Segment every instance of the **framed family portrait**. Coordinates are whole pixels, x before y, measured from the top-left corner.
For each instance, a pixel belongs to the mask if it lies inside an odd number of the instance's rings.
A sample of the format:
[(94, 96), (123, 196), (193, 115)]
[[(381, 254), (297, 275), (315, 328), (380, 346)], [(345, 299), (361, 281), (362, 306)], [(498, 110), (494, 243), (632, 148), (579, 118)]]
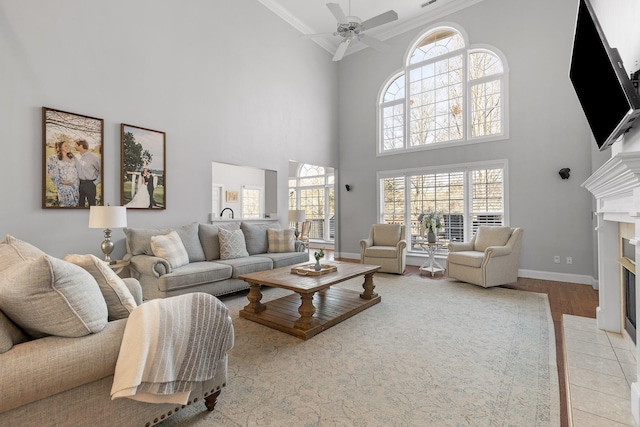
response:
[(144, 128), (121, 123), (121, 204), (129, 209), (147, 209), (162, 210), (166, 209), (166, 137), (164, 132)]
[(82, 208), (86, 209), (93, 205), (103, 205), (103, 150), (104, 128), (103, 119), (42, 107), (42, 208)]

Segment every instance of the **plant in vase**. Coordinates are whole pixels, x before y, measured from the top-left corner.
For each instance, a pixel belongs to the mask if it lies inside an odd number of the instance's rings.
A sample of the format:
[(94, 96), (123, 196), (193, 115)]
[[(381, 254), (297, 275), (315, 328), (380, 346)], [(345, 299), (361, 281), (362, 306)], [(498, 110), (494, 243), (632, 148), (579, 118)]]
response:
[(437, 238), (437, 231), (441, 228), (443, 228), (443, 218), (441, 213), (434, 209), (430, 209), (426, 212), (422, 213), (418, 216), (418, 220), (420, 224), (420, 236), (424, 238), (424, 233), (427, 232), (427, 239), (429, 243), (435, 243)]
[(315, 263), (314, 270), (316, 271), (320, 271), (322, 268), (320, 261), (325, 255), (323, 248), (321, 248), (320, 251), (316, 251), (314, 252), (314, 256), (316, 260), (316, 265)]

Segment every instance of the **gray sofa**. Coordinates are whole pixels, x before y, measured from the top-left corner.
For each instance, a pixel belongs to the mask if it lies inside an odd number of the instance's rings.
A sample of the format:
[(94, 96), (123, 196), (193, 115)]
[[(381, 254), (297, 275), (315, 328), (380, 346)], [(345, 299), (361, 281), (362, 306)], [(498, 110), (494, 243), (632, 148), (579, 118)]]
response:
[[(293, 251), (276, 248), (270, 244), (269, 229), (274, 230), (274, 223), (221, 221), (213, 224), (193, 223), (174, 228), (156, 229), (125, 228), (127, 254), (123, 257), (130, 262), (129, 268), (131, 277), (138, 279), (142, 287), (144, 299), (162, 298), (192, 292), (204, 292), (217, 296), (250, 288), (248, 284), (237, 277), (243, 274), (292, 265), (310, 261), (304, 244), (296, 240), (292, 241)], [(154, 255), (151, 240), (152, 236), (166, 235), (172, 231), (176, 231), (180, 238), (188, 255), (188, 264), (173, 268), (168, 260)], [(241, 230), (244, 238), (247, 256), (227, 258), (221, 252), (220, 230), (233, 231)], [(292, 230), (278, 230), (286, 234)]]
[[(145, 403), (127, 398), (111, 399), (111, 390), (117, 361), (129, 311), (123, 310), (125, 299), (115, 309), (111, 303), (118, 300), (115, 293), (110, 298), (89, 274), (76, 265), (50, 257), (29, 244), (8, 236), (0, 245), (0, 399), (0, 425), (4, 427), (43, 426), (150, 426), (158, 423), (183, 409), (186, 405)], [(217, 363), (215, 376), (209, 380), (197, 383), (190, 396), (188, 405), (204, 400), (207, 409), (212, 410), (216, 399), (226, 383), (227, 371), (227, 355)], [(136, 278), (122, 279), (128, 290), (129, 310), (133, 310), (142, 300), (142, 290)], [(81, 317), (80, 328), (91, 325), (93, 331), (66, 332), (61, 329), (71, 330), (69, 317), (78, 326), (76, 316)], [(34, 332), (33, 327), (39, 321), (45, 331)], [(89, 301), (89, 308), (83, 309), (78, 302)], [(94, 320), (85, 322), (86, 318), (100, 318), (97, 325)], [(119, 308), (122, 318), (114, 318)], [(52, 274), (45, 273), (51, 267)], [(232, 340), (227, 350), (234, 345)], [(32, 272), (32, 277), (24, 272)], [(62, 293), (65, 298), (57, 298)]]

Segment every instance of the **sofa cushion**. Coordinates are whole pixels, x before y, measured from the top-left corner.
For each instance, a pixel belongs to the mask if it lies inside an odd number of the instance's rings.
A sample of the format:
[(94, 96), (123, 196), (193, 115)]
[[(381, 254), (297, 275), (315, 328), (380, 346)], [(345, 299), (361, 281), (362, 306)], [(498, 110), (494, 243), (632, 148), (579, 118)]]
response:
[(268, 246), (267, 229), (271, 226), (267, 224), (251, 224), (243, 222), (240, 227), (244, 235), (248, 255), (263, 254), (268, 252)]
[(107, 323), (108, 313), (106, 304), (96, 280), (84, 269), (68, 262), (46, 255), (20, 263), (0, 272), (0, 309), (30, 336), (36, 338), (52, 335), (66, 337), (78, 337), (101, 331)]
[(394, 246), (372, 246), (365, 249), (365, 256), (375, 258), (398, 258), (398, 249)]
[(475, 268), (480, 268), (482, 263), (484, 259), (484, 252), (476, 251), (462, 251), (458, 252), (450, 252), (448, 255), (448, 262), (454, 264), (463, 265)]
[(260, 257), (270, 258), (273, 263), (273, 268), (277, 268), (301, 263), (309, 263), (309, 254), (306, 250), (302, 252), (299, 252), (273, 253), (261, 254)]
[(177, 268), (189, 264), (189, 257), (180, 237), (176, 231), (172, 231), (165, 235), (158, 235), (150, 237), (153, 254), (158, 257), (167, 260), (172, 268)]
[(477, 231), (474, 247), (475, 250), (484, 252), (489, 246), (504, 246), (511, 235), (511, 228), (508, 226), (480, 226)]
[(8, 234), (0, 244), (0, 272), (15, 264), (23, 261), (30, 260), (46, 254), (36, 247), (30, 244), (20, 240)]
[(268, 243), (268, 252), (271, 253), (294, 252), (295, 248), (295, 237), (294, 230), (288, 229), (276, 229), (271, 228), (267, 229)]
[(28, 341), (29, 339), (25, 332), (16, 325), (0, 311), (0, 353), (4, 353), (12, 348), (14, 344), (19, 344)]
[(232, 274), (232, 269), (229, 265), (225, 265), (217, 262), (202, 261), (189, 264), (174, 270), (170, 273), (161, 276), (158, 280), (158, 289), (163, 292), (186, 288), (208, 283), (215, 282), (231, 278)]
[(247, 256), (245, 257), (218, 261), (215, 263), (225, 264), (232, 267), (232, 278), (237, 279), (240, 275), (272, 269), (274, 264), (270, 258), (261, 256)]
[(206, 261), (216, 260), (220, 259), (220, 246), (218, 233), (220, 229), (233, 230), (239, 230), (240, 224), (236, 222), (230, 223), (212, 225), (208, 224), (199, 224), (199, 231), (198, 231), (200, 242), (204, 252)]
[(128, 317), (129, 315), (137, 305), (134, 297), (125, 283), (106, 263), (97, 257), (91, 254), (82, 255), (74, 254), (66, 255), (64, 260), (81, 267), (91, 274), (98, 284), (107, 305), (109, 321)]
[(125, 234), (128, 254), (137, 255), (143, 254), (148, 255), (154, 255), (151, 245), (151, 237), (158, 235), (165, 235), (172, 231), (176, 231), (180, 237), (189, 257), (189, 262), (205, 261), (205, 256), (198, 234), (198, 223), (194, 222), (177, 228), (147, 229), (125, 228), (123, 230)]
[(244, 235), (242, 230), (237, 230), (229, 231), (231, 230), (219, 229), (220, 251), (220, 259), (224, 260), (249, 256), (246, 248)]

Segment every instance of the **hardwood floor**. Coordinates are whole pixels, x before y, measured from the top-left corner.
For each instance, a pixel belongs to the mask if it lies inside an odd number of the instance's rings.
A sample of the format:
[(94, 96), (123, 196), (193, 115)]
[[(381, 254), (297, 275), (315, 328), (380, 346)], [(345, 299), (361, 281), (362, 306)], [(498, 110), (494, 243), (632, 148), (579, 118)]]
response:
[[(560, 394), (561, 427), (569, 427), (565, 377), (565, 370), (563, 353), (564, 349), (562, 326), (562, 314), (568, 314), (590, 318), (595, 318), (596, 308), (599, 304), (599, 298), (598, 291), (587, 285), (563, 282), (523, 278), (519, 278), (517, 282), (503, 287), (516, 290), (543, 293), (548, 295), (554, 326), (556, 342), (556, 354)], [(439, 273), (433, 277), (421, 274), (417, 266), (408, 266), (404, 274), (433, 279), (442, 279), (446, 277)], [(359, 262), (355, 260), (339, 258), (336, 260)]]

